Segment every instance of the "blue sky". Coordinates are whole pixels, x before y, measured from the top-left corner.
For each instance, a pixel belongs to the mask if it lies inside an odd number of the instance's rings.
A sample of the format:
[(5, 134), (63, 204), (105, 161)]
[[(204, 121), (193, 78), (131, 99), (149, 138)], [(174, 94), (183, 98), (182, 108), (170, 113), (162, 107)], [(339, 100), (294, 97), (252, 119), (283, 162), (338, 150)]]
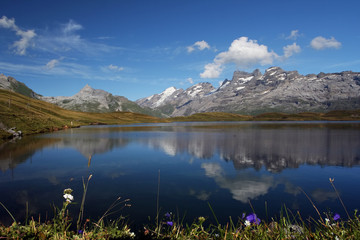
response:
[(286, 70), (297, 70), (302, 74), (325, 72), (338, 72), (349, 70), (360, 72), (360, 1), (356, 0), (335, 1), (331, 0), (263, 0), (158, 0), (70, 0), (55, 1), (25, 0), (0, 0), (0, 73), (12, 76), (26, 84), (36, 92), (45, 96), (72, 96), (87, 84), (97, 89), (101, 89), (134, 100), (161, 92), (168, 87), (185, 88), (200, 82), (211, 82), (216, 88), (219, 82), (232, 77), (234, 70), (252, 71), (258, 67), (262, 72), (272, 66), (279, 66)]

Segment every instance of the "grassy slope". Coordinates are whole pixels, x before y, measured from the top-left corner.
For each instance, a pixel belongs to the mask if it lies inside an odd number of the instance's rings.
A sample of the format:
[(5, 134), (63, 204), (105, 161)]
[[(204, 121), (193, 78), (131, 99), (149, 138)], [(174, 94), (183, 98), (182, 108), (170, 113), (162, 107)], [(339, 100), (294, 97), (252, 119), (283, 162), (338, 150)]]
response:
[(186, 117), (177, 117), (169, 118), (168, 120), (173, 122), (178, 121), (241, 121), (360, 121), (360, 110), (347, 110), (345, 111), (333, 111), (326, 113), (315, 113), (307, 112), (294, 114), (278, 113), (267, 113), (261, 114), (254, 116), (244, 115), (229, 113), (218, 112), (208, 113), (199, 113)]
[[(46, 102), (33, 99), (26, 96), (5, 90), (0, 90), (0, 126), (8, 128), (15, 127), (20, 130), (25, 134), (31, 134), (50, 131), (64, 128), (65, 127), (75, 127), (83, 125), (98, 124), (123, 124), (132, 123), (155, 122), (163, 121), (158, 118), (142, 114), (127, 112), (105, 113), (89, 113), (66, 110)], [(5, 131), (0, 131), (0, 136), (6, 136)]]

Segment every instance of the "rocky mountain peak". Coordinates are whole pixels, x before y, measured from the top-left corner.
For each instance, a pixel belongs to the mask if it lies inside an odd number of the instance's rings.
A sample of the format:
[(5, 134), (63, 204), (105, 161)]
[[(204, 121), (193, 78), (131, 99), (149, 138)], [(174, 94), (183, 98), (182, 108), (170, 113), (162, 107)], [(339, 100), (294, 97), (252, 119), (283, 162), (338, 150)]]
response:
[(86, 84), (79, 92), (79, 93), (86, 94), (91, 94), (93, 93), (95, 89), (93, 89), (90, 85)]

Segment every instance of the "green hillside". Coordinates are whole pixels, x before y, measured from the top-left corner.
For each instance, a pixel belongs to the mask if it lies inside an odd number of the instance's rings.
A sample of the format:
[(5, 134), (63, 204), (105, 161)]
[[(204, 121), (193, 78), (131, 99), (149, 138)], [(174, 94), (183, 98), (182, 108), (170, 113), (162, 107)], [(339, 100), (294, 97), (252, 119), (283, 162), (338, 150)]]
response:
[[(82, 125), (101, 124), (126, 124), (133, 123), (156, 122), (162, 121), (161, 119), (143, 114), (128, 112), (100, 113), (89, 113), (66, 110), (49, 103), (24, 96), (24, 95), (5, 90), (0, 90), (0, 128), (9, 128), (16, 127), (16, 129), (22, 131), (25, 135), (30, 134), (52, 131), (70, 127), (77, 127)], [(0, 134), (1, 138), (6, 138), (8, 134), (1, 129)]]
[(243, 115), (231, 113), (218, 112), (204, 113), (199, 113), (195, 114), (185, 117), (175, 117), (167, 119), (173, 122), (186, 122), (193, 121), (197, 122), (216, 121), (360, 121), (360, 110), (346, 110), (342, 111), (331, 111), (327, 113), (317, 113), (307, 112), (294, 114), (282, 113), (268, 113), (260, 114), (255, 116), (247, 115)]

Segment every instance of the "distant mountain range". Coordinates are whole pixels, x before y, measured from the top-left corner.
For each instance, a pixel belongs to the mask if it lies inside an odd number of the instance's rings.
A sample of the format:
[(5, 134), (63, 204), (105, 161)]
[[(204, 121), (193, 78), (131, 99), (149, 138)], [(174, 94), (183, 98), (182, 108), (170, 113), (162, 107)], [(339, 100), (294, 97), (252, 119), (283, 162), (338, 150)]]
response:
[(25, 95), (34, 98), (55, 104), (66, 109), (89, 112), (104, 112), (125, 111), (142, 113), (154, 116), (187, 116), (195, 113), (208, 112), (228, 112), (254, 115), (269, 112), (276, 112), (293, 113), (310, 111), (315, 112), (325, 112), (333, 110), (347, 110), (360, 109), (360, 73), (349, 71), (338, 73), (325, 73), (302, 75), (295, 71), (286, 71), (278, 67), (270, 67), (262, 74), (258, 69), (251, 73), (239, 71), (235, 71), (231, 80), (225, 79), (217, 89), (210, 83), (198, 83), (184, 90), (173, 87), (167, 88), (164, 92), (140, 99), (135, 102), (130, 101), (126, 97), (113, 95), (103, 90), (94, 89), (87, 85), (72, 97), (44, 97), (36, 93), (25, 85), (11, 77), (0, 75), (0, 88), (11, 90)]
[(169, 116), (187, 116), (195, 113), (204, 112), (228, 112), (252, 115), (269, 112), (278, 112), (293, 113), (310, 111), (317, 112), (324, 112), (334, 110), (347, 110), (360, 109), (360, 73), (348, 71), (339, 73), (328, 73), (310, 74), (305, 76), (300, 74), (296, 71), (285, 71), (278, 67), (271, 67), (266, 70), (263, 75), (258, 69), (251, 73), (239, 71), (235, 71), (231, 80), (225, 79), (219, 88), (215, 89), (210, 83), (199, 83), (185, 90), (172, 87), (167, 89), (162, 93), (153, 95), (149, 97), (140, 99), (136, 101), (140, 106), (148, 107), (159, 110)]

